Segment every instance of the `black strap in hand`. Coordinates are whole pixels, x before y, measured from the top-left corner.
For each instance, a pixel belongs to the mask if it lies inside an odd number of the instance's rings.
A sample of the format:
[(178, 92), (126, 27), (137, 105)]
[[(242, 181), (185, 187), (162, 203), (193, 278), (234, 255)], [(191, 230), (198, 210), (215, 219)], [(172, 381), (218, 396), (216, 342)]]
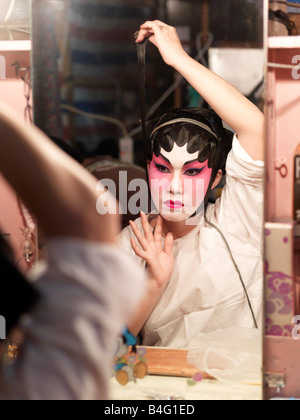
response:
[[(146, 46), (148, 39), (147, 37), (142, 43), (137, 43), (137, 55), (138, 59), (139, 77), (139, 98), (141, 114), (141, 119), (143, 138), (144, 143), (145, 147), (144, 149), (146, 154), (147, 146), (146, 148), (147, 143), (146, 126)], [(139, 33), (139, 32), (135, 32), (135, 40)]]

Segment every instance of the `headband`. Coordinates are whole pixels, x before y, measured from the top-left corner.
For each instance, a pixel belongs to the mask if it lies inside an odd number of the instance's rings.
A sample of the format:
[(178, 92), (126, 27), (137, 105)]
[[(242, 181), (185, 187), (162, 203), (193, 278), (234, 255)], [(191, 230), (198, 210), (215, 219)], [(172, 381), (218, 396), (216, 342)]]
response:
[(218, 140), (218, 136), (211, 130), (209, 126), (196, 120), (187, 118), (179, 118), (167, 122), (159, 126), (151, 133), (150, 138), (159, 130), (164, 127), (173, 124), (178, 123), (182, 123), (184, 122), (192, 124), (198, 126), (202, 128), (206, 131), (208, 132)]

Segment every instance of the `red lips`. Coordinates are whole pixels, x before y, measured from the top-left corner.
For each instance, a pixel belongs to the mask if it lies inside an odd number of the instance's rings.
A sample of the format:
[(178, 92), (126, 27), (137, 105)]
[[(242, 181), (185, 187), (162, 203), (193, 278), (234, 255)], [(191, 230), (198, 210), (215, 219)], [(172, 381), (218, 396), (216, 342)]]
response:
[(177, 209), (185, 207), (183, 203), (179, 201), (175, 201), (175, 202), (171, 200), (165, 202), (165, 205), (172, 209)]

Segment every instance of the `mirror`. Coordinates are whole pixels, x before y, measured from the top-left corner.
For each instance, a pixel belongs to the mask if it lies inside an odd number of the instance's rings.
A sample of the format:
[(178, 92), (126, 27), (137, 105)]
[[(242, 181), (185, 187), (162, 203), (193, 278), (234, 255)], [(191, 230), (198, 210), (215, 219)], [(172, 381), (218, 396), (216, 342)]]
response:
[[(300, 58), (299, 54), (300, 40), (300, 4), (297, 0), (285, 2), (270, 2), (273, 10), (269, 28), (268, 51), (268, 102), (266, 108), (267, 131), (266, 168), (266, 214), (265, 247), (266, 273), (265, 277), (266, 323), (264, 345), (264, 362), (265, 376), (264, 399), (279, 399), (300, 398), (298, 383), (299, 358), (295, 356), (299, 354), (299, 301), (299, 220), (298, 213), (299, 189), (299, 173), (298, 169), (299, 155), (299, 123), (297, 117), (300, 111), (300, 73)], [(284, 199), (285, 205), (281, 205)]]
[[(113, 1), (98, 0), (48, 1), (32, 0), (32, 76), (35, 124), (98, 177), (116, 179), (121, 183), (120, 172), (131, 174), (128, 183), (137, 179), (145, 181), (144, 162), (144, 147), (140, 124), (139, 78), (136, 49), (132, 36), (142, 22), (157, 17), (178, 29), (178, 33), (187, 52), (208, 65), (210, 69), (226, 79), (259, 108), (263, 111), (264, 67), (265, 52), (264, 45), (264, 24), (265, 8), (263, 0), (226, 0), (196, 1), (165, 0)], [(212, 398), (233, 393), (243, 399), (248, 398), (261, 399), (260, 375), (261, 366), (261, 354), (251, 354), (252, 345), (260, 342), (262, 334), (246, 335), (246, 329), (237, 320), (236, 329), (232, 329), (223, 336), (210, 336), (215, 352), (210, 355), (213, 361), (210, 367), (214, 377), (219, 376), (220, 380), (209, 386), (214, 388)], [(182, 107), (207, 106), (203, 98), (172, 70), (163, 63), (157, 50), (149, 45), (147, 49), (146, 82), (146, 112), (162, 111), (171, 107)], [(261, 270), (259, 281), (255, 287), (258, 294), (255, 311), (261, 326), (263, 321), (263, 281), (261, 253), (257, 244), (257, 270)], [(178, 358), (191, 364), (201, 359), (201, 351), (197, 348), (187, 356), (184, 349), (176, 350)], [(236, 361), (235, 350), (244, 359), (250, 360), (251, 366), (245, 365), (246, 376), (242, 377), (233, 367)], [(224, 243), (219, 235), (215, 255), (226, 254), (226, 264), (233, 264)], [(180, 378), (180, 391), (173, 389), (168, 391), (180, 398), (188, 396), (186, 379)], [(150, 368), (168, 357), (158, 348), (154, 352)], [(132, 387), (121, 388), (116, 383), (113, 390), (116, 397), (124, 393), (132, 399)], [(221, 279), (224, 262), (217, 257), (211, 271), (217, 270)], [(117, 196), (125, 209), (132, 196), (120, 197), (123, 189), (119, 187)], [(162, 383), (157, 395), (166, 394), (170, 382), (155, 378)], [(206, 303), (208, 307), (220, 289), (211, 287)], [(224, 183), (210, 197), (211, 205), (215, 204), (224, 187)], [(246, 250), (248, 244), (245, 240), (243, 255), (238, 261), (244, 267), (249, 256)], [(206, 239), (215, 241), (217, 232), (207, 228)], [(140, 386), (156, 387), (153, 383), (147, 385), (148, 378), (141, 381)], [(233, 272), (237, 287), (241, 286), (237, 272)], [(202, 391), (195, 389), (194, 398), (199, 397)], [(222, 354), (221, 340), (228, 351)], [(255, 370), (256, 379), (246, 375)], [(196, 329), (198, 320), (189, 324)], [(203, 364), (199, 364), (196, 370), (202, 371)], [(124, 227), (129, 223), (124, 214)], [(207, 323), (218, 324), (215, 320), (210, 319)], [(108, 172), (117, 167), (117, 173)], [(244, 310), (249, 315), (247, 303)], [(232, 327), (232, 323), (228, 321), (227, 327)], [(149, 346), (149, 355), (154, 349)], [(214, 332), (213, 326), (209, 331)]]

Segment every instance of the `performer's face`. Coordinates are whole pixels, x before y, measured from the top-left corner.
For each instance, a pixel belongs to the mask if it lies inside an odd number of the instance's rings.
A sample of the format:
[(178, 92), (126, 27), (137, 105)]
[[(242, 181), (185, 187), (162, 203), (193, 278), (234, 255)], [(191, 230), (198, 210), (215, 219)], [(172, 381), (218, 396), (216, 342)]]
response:
[(177, 222), (186, 220), (196, 213), (199, 209), (204, 200), (210, 181), (212, 173), (212, 169), (208, 167), (208, 160), (202, 163), (198, 162), (199, 152), (191, 154), (187, 152), (187, 145), (180, 147), (175, 144), (172, 152), (167, 152), (162, 147), (160, 156), (156, 157), (154, 153), (148, 167), (151, 196), (155, 206), (158, 211), (165, 220)]

